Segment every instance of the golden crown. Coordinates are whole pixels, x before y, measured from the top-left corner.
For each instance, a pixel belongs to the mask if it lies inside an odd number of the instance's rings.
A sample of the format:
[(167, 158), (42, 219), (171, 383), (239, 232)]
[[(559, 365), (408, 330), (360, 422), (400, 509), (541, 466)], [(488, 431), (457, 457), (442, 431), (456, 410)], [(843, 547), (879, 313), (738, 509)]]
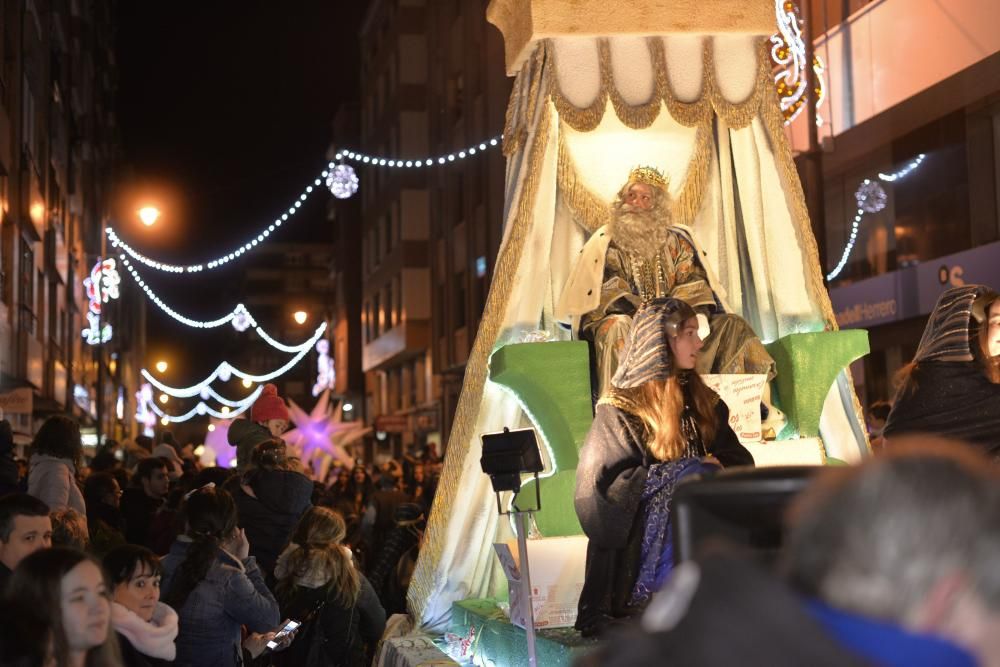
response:
[(638, 182), (642, 183), (665, 190), (668, 188), (668, 180), (659, 170), (654, 167), (646, 166), (641, 166), (633, 169), (630, 173), (629, 178), (629, 182)]

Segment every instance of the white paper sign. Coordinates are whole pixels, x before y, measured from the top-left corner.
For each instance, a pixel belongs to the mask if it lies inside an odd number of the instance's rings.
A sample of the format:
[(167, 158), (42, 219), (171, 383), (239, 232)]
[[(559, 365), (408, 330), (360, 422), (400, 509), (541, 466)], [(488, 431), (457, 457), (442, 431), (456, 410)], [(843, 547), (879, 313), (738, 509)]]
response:
[(718, 394), (726, 404), (730, 410), (729, 423), (741, 443), (757, 443), (763, 441), (762, 434), (760, 408), (762, 394), (767, 378), (765, 374), (706, 374), (701, 376), (706, 385)]

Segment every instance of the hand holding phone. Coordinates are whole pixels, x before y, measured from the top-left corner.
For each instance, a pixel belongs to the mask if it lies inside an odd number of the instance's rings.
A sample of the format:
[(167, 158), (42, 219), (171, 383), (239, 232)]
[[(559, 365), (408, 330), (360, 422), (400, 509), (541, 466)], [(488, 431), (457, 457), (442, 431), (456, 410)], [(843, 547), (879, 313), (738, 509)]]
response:
[(285, 648), (291, 640), (291, 637), (297, 629), (301, 626), (301, 622), (294, 620), (287, 620), (283, 626), (267, 644), (267, 648), (273, 651), (281, 648)]

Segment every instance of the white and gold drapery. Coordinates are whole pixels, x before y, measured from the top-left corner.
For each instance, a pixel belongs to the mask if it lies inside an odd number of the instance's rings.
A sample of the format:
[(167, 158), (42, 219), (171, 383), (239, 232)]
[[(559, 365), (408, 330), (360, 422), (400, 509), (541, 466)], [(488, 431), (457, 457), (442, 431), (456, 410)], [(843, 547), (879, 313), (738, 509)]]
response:
[[(561, 37), (538, 41), (518, 72), (507, 115), (503, 149), (508, 159), (504, 235), (479, 332), (470, 355), (442, 476), (408, 596), (411, 611), (426, 630), (443, 630), (453, 601), (493, 594), (500, 583), (491, 546), (501, 529), (488, 480), (479, 470), (480, 434), (514, 425), (522, 417), (514, 399), (486, 381), (488, 357), (511, 331), (542, 328), (563, 337), (551, 314), (580, 249), (590, 232), (606, 222), (608, 204), (636, 164), (656, 166), (668, 176), (679, 222), (689, 226), (726, 293), (728, 309), (747, 319), (765, 342), (787, 334), (836, 328), (802, 192), (785, 136), (762, 37), (744, 34), (697, 35), (680, 34), (663, 36)], [(829, 457), (857, 461), (868, 448), (850, 378), (844, 372), (827, 397), (821, 428)]]

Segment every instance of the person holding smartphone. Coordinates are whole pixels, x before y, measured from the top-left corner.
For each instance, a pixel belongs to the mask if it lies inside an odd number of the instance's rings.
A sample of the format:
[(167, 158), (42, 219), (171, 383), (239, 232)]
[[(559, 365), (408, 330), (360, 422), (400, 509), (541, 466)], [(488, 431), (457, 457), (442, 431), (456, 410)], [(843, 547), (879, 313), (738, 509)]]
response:
[(277, 628), (280, 620), (278, 603), (265, 585), (264, 576), (254, 557), (249, 555), (249, 544), (243, 531), (239, 529), (236, 504), (229, 492), (207, 485), (192, 492), (184, 501), (181, 512), (186, 528), (185, 533), (178, 537), (162, 561), (164, 573), (162, 584), (165, 603), (177, 610), (180, 618), (176, 663), (177, 667), (238, 667), (244, 664), (241, 642), (241, 625), (251, 633), (266, 633)]

